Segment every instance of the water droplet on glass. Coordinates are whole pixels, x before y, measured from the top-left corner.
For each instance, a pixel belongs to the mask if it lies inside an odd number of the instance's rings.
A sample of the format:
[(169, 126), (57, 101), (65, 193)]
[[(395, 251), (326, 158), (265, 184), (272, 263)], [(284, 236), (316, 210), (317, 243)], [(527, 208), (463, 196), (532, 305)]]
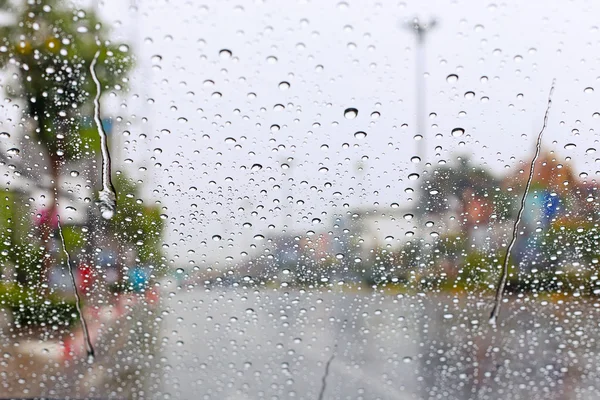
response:
[(7, 132), (0, 132), (0, 138), (10, 138), (10, 134)]
[(367, 133), (363, 131), (359, 131), (354, 134), (354, 136), (355, 138), (361, 140), (367, 137)]
[(252, 171), (258, 171), (262, 169), (263, 168), (261, 164), (253, 164), (251, 168)]
[(222, 239), (220, 235), (213, 235), (212, 238), (213, 241), (220, 241)]
[(564, 146), (564, 148), (567, 150), (571, 150), (575, 148), (576, 148), (576, 144), (572, 143), (569, 143)]
[(227, 49), (223, 49), (219, 51), (219, 56), (223, 59), (227, 59), (231, 58), (232, 54), (233, 53), (229, 50)]
[(7, 150), (7, 153), (10, 155), (18, 155), (20, 152), (20, 150), (16, 148), (11, 148)]
[(462, 136), (465, 132), (466, 131), (462, 128), (454, 128), (451, 132), (452, 136), (457, 137), (458, 137)]
[(374, 119), (374, 120), (379, 118), (380, 117), (380, 113), (376, 111), (375, 111), (371, 113), (371, 118)]
[(272, 133), (276, 133), (277, 132), (280, 130), (280, 126), (276, 124), (274, 124), (270, 126), (270, 130)]
[(457, 82), (459, 78), (458, 75), (454, 74), (449, 74), (446, 79), (448, 83), (450, 83), (452, 84)]
[(278, 59), (274, 56), (268, 56), (266, 59), (267, 63), (272, 64), (273, 64), (277, 63)]
[(258, 234), (254, 236), (254, 240), (258, 240), (259, 241), (264, 239), (264, 236), (260, 234)]
[(281, 81), (278, 86), (280, 90), (288, 90), (290, 87), (290, 83), (286, 81)]
[(584, 90), (584, 93), (592, 93), (594, 92), (594, 88), (590, 87), (586, 87)]
[(419, 163), (421, 160), (421, 158), (417, 156), (413, 156), (412, 158), (411, 156), (411, 162), (415, 163)]
[(344, 112), (344, 117), (347, 119), (352, 119), (356, 118), (358, 114), (358, 110), (355, 108), (347, 108)]
[(418, 179), (419, 178), (419, 174), (415, 173), (412, 173), (408, 175), (408, 179), (413, 181)]
[(403, 216), (405, 220), (409, 221), (410, 220), (413, 218), (413, 214), (408, 213)]
[(70, 172), (70, 176), (75, 177), (79, 176), (79, 172), (74, 170)]

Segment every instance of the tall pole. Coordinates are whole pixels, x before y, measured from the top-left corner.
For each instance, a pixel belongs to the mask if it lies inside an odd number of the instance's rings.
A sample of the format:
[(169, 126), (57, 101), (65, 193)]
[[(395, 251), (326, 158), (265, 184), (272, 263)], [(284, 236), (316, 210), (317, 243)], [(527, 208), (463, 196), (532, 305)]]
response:
[(416, 106), (416, 122), (417, 134), (421, 136), (420, 140), (417, 143), (417, 154), (421, 161), (426, 163), (427, 149), (426, 144), (425, 109), (426, 105), (425, 76), (425, 45), (427, 35), (436, 24), (436, 21), (432, 19), (429, 23), (421, 23), (417, 17), (406, 25), (415, 34), (416, 38), (415, 72)]

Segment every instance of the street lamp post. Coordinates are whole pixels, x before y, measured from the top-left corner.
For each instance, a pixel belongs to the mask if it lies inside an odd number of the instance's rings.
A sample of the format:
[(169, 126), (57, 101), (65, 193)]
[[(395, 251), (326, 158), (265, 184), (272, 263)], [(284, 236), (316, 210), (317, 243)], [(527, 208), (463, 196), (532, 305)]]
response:
[(425, 94), (425, 43), (427, 34), (435, 27), (437, 23), (435, 19), (431, 19), (428, 23), (421, 23), (418, 18), (414, 18), (411, 22), (406, 23), (406, 27), (412, 31), (416, 37), (415, 76), (416, 102), (416, 120), (417, 134), (421, 136), (417, 144), (417, 154), (422, 162), (426, 162), (426, 146), (425, 109), (426, 103)]

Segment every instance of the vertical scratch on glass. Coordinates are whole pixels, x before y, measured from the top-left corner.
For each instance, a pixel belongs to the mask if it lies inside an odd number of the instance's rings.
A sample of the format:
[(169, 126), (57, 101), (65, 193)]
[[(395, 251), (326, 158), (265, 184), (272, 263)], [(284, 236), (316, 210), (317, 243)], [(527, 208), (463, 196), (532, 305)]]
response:
[(88, 361), (89, 362), (93, 361), (95, 354), (93, 346), (90, 337), (88, 329), (87, 323), (83, 314), (81, 306), (81, 299), (76, 283), (75, 277), (73, 271), (70, 255), (67, 249), (63, 234), (61, 223), (60, 224), (60, 217), (57, 222), (58, 224), (58, 230), (62, 244), (62, 248), (66, 256), (68, 269), (72, 284), (76, 301), (76, 307), (82, 328), (87, 351)]
[(512, 237), (506, 252), (500, 278), (497, 287), (495, 297), (494, 306), (490, 315), (489, 323), (495, 326), (499, 315), (508, 276), (509, 264), (511, 252), (516, 242), (518, 235), (518, 228), (522, 218), (526, 204), (526, 200), (534, 174), (534, 168), (540, 153), (543, 134), (547, 126), (548, 117), (552, 102), (552, 97), (555, 85), (555, 79), (553, 79), (548, 97), (547, 105), (543, 121), (542, 127), (537, 137), (535, 152), (531, 161), (529, 174), (520, 204), (517, 216), (514, 223)]
[(103, 127), (100, 115), (100, 98), (102, 90), (100, 82), (96, 74), (95, 67), (100, 53), (99, 49), (95, 54), (90, 66), (90, 72), (96, 87), (96, 93), (94, 99), (94, 119), (100, 139), (102, 158), (102, 171), (101, 175), (102, 185), (102, 189), (99, 193), (99, 199), (98, 204), (103, 218), (108, 219), (112, 218), (116, 209), (116, 193), (111, 180), (111, 160), (107, 142), (107, 135)]
[(333, 361), (335, 357), (335, 352), (337, 348), (337, 344), (336, 344), (333, 349), (331, 355), (326, 364), (324, 373), (322, 379), (322, 384), (320, 392), (318, 398), (318, 400), (323, 400), (326, 388), (327, 383), (327, 379), (329, 375), (330, 366)]

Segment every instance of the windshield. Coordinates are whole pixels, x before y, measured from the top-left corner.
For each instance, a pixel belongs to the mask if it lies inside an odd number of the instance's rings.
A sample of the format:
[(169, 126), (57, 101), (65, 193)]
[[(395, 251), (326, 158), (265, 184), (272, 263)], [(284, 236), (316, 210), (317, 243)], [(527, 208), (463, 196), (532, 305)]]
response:
[(600, 397), (598, 369), (598, 225), (596, 131), (600, 117), (598, 85), (599, 6), (589, 2), (369, 1), (132, 1), (3, 0), (0, 9), (0, 398), (231, 399), (592, 399)]

